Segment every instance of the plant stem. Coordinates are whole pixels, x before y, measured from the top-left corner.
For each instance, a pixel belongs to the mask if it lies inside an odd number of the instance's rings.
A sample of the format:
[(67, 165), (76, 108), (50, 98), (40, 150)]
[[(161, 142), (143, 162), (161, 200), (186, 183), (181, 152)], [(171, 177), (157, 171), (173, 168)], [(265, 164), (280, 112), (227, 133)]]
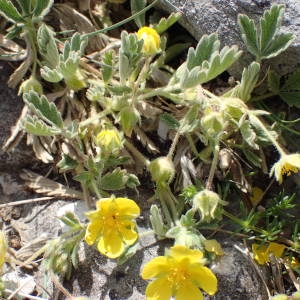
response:
[(220, 147), (218, 141), (217, 143), (214, 147), (213, 156), (213, 160), (211, 165), (208, 179), (206, 185), (206, 189), (211, 190), (215, 172), (216, 170), (219, 157)]
[(93, 122), (98, 120), (104, 117), (112, 111), (110, 109), (106, 109), (89, 118), (79, 123), (79, 127), (84, 127), (89, 125), (93, 123)]
[(271, 97), (276, 95), (276, 93), (271, 92), (255, 97), (252, 98), (251, 97), (250, 102), (254, 102), (263, 100)]
[(168, 153), (167, 156), (170, 160), (172, 160), (175, 150), (181, 134), (179, 131), (177, 131), (172, 143)]
[(256, 123), (262, 130), (271, 142), (275, 147), (281, 156), (283, 156), (286, 154), (285, 152), (277, 141), (272, 135), (270, 132), (262, 122), (255, 114), (251, 113), (251, 111), (248, 111), (249, 117), (255, 120)]

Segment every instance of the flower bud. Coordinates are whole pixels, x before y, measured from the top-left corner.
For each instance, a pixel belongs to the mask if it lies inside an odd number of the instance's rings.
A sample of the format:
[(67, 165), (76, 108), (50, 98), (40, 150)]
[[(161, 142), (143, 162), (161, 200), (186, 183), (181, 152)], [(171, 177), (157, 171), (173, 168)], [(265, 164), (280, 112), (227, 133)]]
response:
[(210, 222), (214, 219), (216, 219), (220, 217), (220, 213), (219, 206), (222, 202), (218, 194), (209, 190), (203, 190), (196, 194), (193, 198), (193, 207), (199, 210), (199, 211), (201, 215), (201, 221), (209, 223)]
[(160, 46), (161, 40), (160, 42), (160, 37), (156, 30), (150, 27), (143, 27), (139, 29), (137, 33), (137, 36), (139, 40), (143, 40), (143, 45), (142, 52), (146, 55), (153, 55), (159, 52), (160, 50)]
[(151, 174), (153, 180), (157, 183), (166, 183), (171, 182), (175, 174), (175, 168), (173, 163), (171, 159), (167, 157), (159, 157), (151, 162), (149, 166), (149, 170)]
[(246, 111), (247, 107), (245, 103), (240, 99), (238, 98), (233, 98), (230, 97), (226, 98), (222, 98), (223, 102), (222, 105), (226, 115), (227, 115), (227, 118), (232, 118), (238, 120), (239, 120)]
[(202, 117), (201, 122), (201, 124), (203, 128), (209, 136), (213, 137), (219, 135), (224, 129), (224, 125), (225, 121), (221, 112), (216, 112), (212, 111)]
[(107, 129), (100, 131), (96, 137), (96, 138), (95, 142), (97, 146), (101, 148), (101, 149), (104, 153), (109, 154), (117, 152), (121, 149), (122, 145), (122, 138), (119, 132), (115, 129)]
[(70, 76), (64, 76), (65, 82), (68, 88), (72, 90), (77, 91), (86, 87), (87, 86), (84, 75), (83, 74), (81, 70), (77, 69), (75, 73)]
[(120, 123), (125, 134), (125, 135), (130, 137), (133, 129), (140, 120), (140, 115), (138, 111), (134, 108), (130, 107), (126, 107), (121, 110), (119, 115), (120, 121)]
[(30, 78), (26, 80), (20, 85), (18, 93), (20, 95), (24, 93), (27, 93), (32, 90), (39, 94), (39, 95), (43, 94), (43, 90), (42, 86), (39, 81), (34, 77), (36, 76), (30, 76)]

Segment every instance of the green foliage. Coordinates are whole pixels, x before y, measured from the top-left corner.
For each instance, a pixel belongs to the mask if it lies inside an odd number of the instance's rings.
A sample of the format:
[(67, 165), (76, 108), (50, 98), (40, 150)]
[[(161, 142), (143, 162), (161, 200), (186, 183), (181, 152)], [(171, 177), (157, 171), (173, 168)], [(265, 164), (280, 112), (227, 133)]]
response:
[(46, 97), (44, 95), (40, 96), (35, 92), (31, 91), (31, 92), (24, 94), (24, 100), (25, 102), (36, 115), (41, 118), (55, 127), (59, 128), (63, 128), (63, 121), (62, 117), (60, 113), (57, 109), (54, 103), (50, 103)]
[(242, 37), (246, 45), (249, 52), (255, 56), (257, 61), (274, 57), (278, 55), (289, 47), (289, 45), (293, 42), (294, 38), (293, 34), (289, 33), (279, 33), (284, 11), (284, 5), (273, 5), (270, 10), (265, 11), (263, 17), (260, 18), (260, 24), (259, 29), (255, 27), (255, 22), (246, 15), (239, 15), (238, 20), (239, 26), (242, 33)]
[(28, 115), (23, 121), (23, 128), (29, 133), (38, 136), (53, 136), (61, 133), (61, 129), (60, 131), (57, 127), (51, 127), (47, 125), (46, 124), (46, 123), (39, 119), (37, 118), (39, 117), (35, 116), (32, 117)]
[[(132, 15), (133, 15), (138, 12), (145, 8), (147, 4), (147, 1), (145, 0), (131, 0), (130, 4), (131, 6), (131, 11)], [(144, 26), (145, 24), (145, 13), (143, 14), (141, 14), (134, 18), (134, 20), (137, 26), (140, 27)]]
[(251, 94), (255, 87), (259, 78), (260, 64), (256, 62), (252, 62), (248, 67), (243, 70), (241, 82), (234, 88), (225, 94), (225, 96), (230, 96), (239, 98), (246, 102), (250, 100), (251, 98)]
[(174, 24), (181, 18), (181, 13), (177, 12), (178, 13), (172, 13), (167, 17), (169, 18), (161, 18), (158, 24), (155, 25), (154, 28), (159, 34), (162, 34), (164, 32)]
[(4, 0), (0, 0), (0, 14), (10, 21), (14, 23), (21, 22), (25, 21), (24, 20), (22, 16), (17, 9), (13, 4), (12, 1)]
[(197, 85), (202, 84), (211, 80), (229, 68), (239, 57), (241, 53), (236, 46), (230, 47), (226, 46), (220, 50), (220, 43), (215, 33), (208, 36), (204, 35), (199, 41), (196, 50), (190, 47), (188, 54), (187, 62), (183, 63), (171, 79), (170, 85), (180, 81), (180, 86), (182, 89), (186, 89), (194, 87)]
[[(47, 25), (43, 24), (39, 27), (37, 34), (37, 41), (39, 49), (40, 54), (42, 55), (45, 60), (45, 65), (51, 68), (55, 68), (58, 65), (59, 61), (59, 53), (56, 45), (55, 38), (55, 34)], [(56, 81), (52, 81), (50, 82), (54, 82)]]

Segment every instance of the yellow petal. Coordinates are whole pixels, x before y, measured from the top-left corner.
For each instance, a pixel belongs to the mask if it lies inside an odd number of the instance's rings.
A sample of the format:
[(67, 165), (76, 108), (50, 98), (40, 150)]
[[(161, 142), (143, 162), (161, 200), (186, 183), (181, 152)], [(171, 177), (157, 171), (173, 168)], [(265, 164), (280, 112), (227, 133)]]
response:
[(100, 253), (104, 254), (110, 258), (116, 258), (120, 256), (124, 251), (124, 245), (121, 236), (117, 233), (110, 233), (112, 234), (101, 236), (100, 238), (97, 247)]
[(176, 245), (170, 248), (170, 256), (175, 258), (177, 260), (181, 260), (187, 258), (188, 258), (191, 263), (196, 262), (201, 262), (201, 260), (203, 257), (203, 253), (199, 250), (193, 250), (188, 248), (184, 246), (178, 245)]
[(119, 214), (123, 216), (127, 216), (136, 217), (140, 214), (140, 209), (139, 207), (133, 200), (125, 198), (116, 198), (115, 200), (116, 206), (117, 204)]
[(275, 257), (280, 258), (282, 255), (286, 246), (284, 245), (273, 242), (270, 242), (269, 247), (268, 245), (267, 251), (270, 255), (271, 252)]
[(210, 240), (205, 240), (204, 243), (205, 250), (209, 252), (213, 252), (217, 255), (224, 255), (224, 252), (220, 244), (214, 239)]
[(123, 240), (127, 245), (131, 245), (134, 244), (138, 237), (138, 235), (136, 231), (135, 232), (134, 227), (129, 228), (124, 226), (119, 229)]
[(103, 229), (103, 223), (100, 221), (94, 221), (90, 223), (89, 223), (86, 230), (85, 237), (85, 242), (86, 240), (87, 244), (92, 245), (99, 236), (100, 234), (101, 236), (101, 232)]
[(163, 278), (159, 278), (148, 284), (148, 285), (145, 292), (147, 299), (148, 300), (170, 300), (170, 299), (172, 295), (172, 286), (170, 282), (167, 279)]
[(260, 264), (266, 264), (269, 260), (268, 254), (267, 251), (268, 246), (266, 245), (252, 244), (252, 250), (254, 255), (254, 259)]
[(188, 268), (190, 273), (191, 279), (196, 285), (202, 289), (211, 296), (217, 292), (217, 279), (213, 272), (208, 268), (200, 265), (198, 264), (194, 264)]
[(159, 256), (157, 257), (156, 257), (146, 264), (143, 269), (141, 275), (143, 279), (148, 279), (152, 278), (168, 273), (170, 269), (169, 260), (167, 257), (163, 256)]
[(203, 300), (203, 295), (199, 289), (193, 284), (189, 282), (185, 282), (187, 283), (180, 285), (180, 286), (176, 292), (175, 299), (178, 300)]
[(290, 154), (285, 156), (285, 158), (286, 162), (293, 166), (297, 167), (295, 168), (300, 168), (300, 154), (298, 153), (293, 153), (295, 154)]

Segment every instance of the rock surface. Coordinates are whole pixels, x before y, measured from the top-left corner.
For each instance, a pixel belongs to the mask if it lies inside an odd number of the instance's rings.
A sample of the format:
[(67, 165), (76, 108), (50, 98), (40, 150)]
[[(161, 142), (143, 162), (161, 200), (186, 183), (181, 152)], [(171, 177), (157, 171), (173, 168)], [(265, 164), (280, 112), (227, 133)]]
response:
[[(169, 12), (181, 11), (183, 15), (180, 22), (191, 34), (194, 38), (198, 40), (205, 34), (217, 33), (223, 46), (237, 44), (241, 50), (246, 50), (242, 40), (237, 21), (238, 14), (245, 14), (253, 19), (258, 20), (265, 10), (269, 9), (271, 5), (280, 3), (286, 6), (282, 27), (282, 31), (287, 32), (292, 32), (296, 38), (291, 47), (277, 57), (268, 61), (271, 65), (273, 69), (282, 75), (289, 73), (300, 67), (300, 1), (290, 0), (230, 0), (226, 1), (222, 0), (164, 0), (159, 2), (160, 7)], [(239, 76), (246, 65), (254, 58), (245, 51), (244, 54), (236, 64), (230, 69), (230, 73), (235, 76)]]

